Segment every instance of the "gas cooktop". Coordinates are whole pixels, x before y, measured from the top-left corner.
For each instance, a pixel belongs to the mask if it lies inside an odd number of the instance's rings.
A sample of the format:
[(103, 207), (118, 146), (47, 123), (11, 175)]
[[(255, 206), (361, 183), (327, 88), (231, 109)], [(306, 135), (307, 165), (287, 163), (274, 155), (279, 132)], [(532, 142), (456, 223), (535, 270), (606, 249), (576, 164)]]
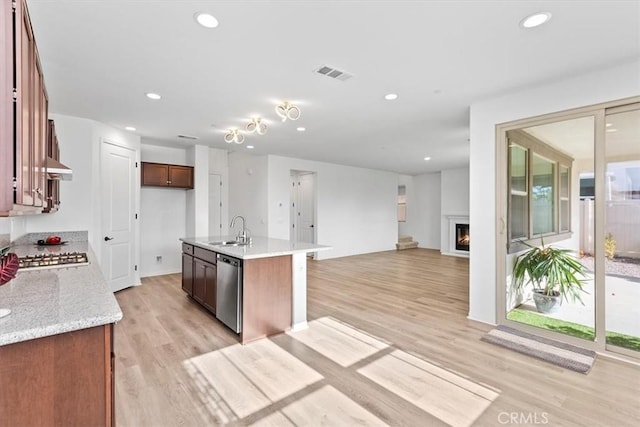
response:
[(86, 252), (63, 252), (59, 253), (42, 254), (20, 257), (19, 260), (19, 269), (34, 269), (59, 268), (86, 265), (90, 264)]

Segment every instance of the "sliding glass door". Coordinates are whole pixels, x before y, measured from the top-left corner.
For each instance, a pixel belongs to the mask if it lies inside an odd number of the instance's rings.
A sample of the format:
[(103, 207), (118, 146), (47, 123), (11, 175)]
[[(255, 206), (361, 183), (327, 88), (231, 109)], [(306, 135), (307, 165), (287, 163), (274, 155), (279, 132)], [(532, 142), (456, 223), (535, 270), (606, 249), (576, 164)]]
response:
[(605, 255), (606, 341), (610, 350), (626, 352), (622, 349), (640, 352), (640, 105), (632, 105), (606, 111), (605, 149), (606, 169), (604, 178), (605, 232), (604, 251)]
[[(630, 102), (619, 101), (497, 126), (498, 201), (496, 211), (502, 230), (497, 236), (498, 301), (498, 322), (523, 330), (601, 351), (608, 350), (640, 358), (640, 105), (637, 98)], [(561, 302), (549, 309), (547, 302), (554, 293), (543, 293), (545, 302), (540, 306), (537, 288), (544, 288), (544, 282), (537, 283), (525, 274), (525, 286), (515, 286), (514, 265), (518, 258), (529, 250), (548, 246), (568, 250), (580, 265), (582, 290), (578, 292), (578, 298), (560, 294)]]

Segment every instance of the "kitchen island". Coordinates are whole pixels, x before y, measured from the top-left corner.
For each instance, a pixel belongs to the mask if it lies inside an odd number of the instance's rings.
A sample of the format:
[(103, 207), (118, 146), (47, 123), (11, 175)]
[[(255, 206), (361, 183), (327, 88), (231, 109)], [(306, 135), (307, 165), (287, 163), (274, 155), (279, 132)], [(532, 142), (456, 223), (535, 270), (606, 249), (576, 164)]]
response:
[(242, 344), (289, 330), (299, 330), (307, 328), (307, 274), (306, 265), (308, 253), (331, 249), (327, 246), (262, 237), (253, 237), (250, 244), (242, 245), (224, 245), (219, 242), (236, 240), (233, 236), (213, 237), (182, 238), (183, 246), (183, 290), (220, 319), (220, 309), (227, 310), (221, 303), (216, 282), (216, 273), (222, 265), (218, 266), (218, 260), (229, 258), (237, 260), (242, 269), (239, 287), (239, 330), (233, 330), (239, 333)]
[(87, 242), (83, 241), (57, 246), (38, 247), (32, 243), (10, 247), (11, 251), (22, 257), (29, 255), (52, 254), (63, 252), (81, 252), (87, 254), (88, 264), (49, 269), (19, 270), (15, 279), (0, 288), (0, 308), (10, 309), (11, 313), (0, 320), (0, 404), (0, 425), (111, 425), (115, 422), (113, 417), (114, 397), (113, 366), (113, 324), (122, 318), (122, 313), (102, 274), (96, 259)]

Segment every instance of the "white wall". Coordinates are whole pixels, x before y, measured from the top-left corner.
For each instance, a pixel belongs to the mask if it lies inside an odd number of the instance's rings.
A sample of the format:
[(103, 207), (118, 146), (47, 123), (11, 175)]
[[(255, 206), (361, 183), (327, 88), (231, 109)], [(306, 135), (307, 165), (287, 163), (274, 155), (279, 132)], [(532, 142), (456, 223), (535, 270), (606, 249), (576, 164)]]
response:
[[(58, 212), (25, 217), (27, 232), (45, 232), (87, 230), (89, 242), (98, 260), (101, 260), (102, 246), (102, 223), (100, 154), (102, 141), (106, 141), (135, 150), (139, 161), (140, 141), (139, 136), (119, 130), (92, 120), (56, 114), (49, 115), (55, 122), (60, 149), (61, 162), (73, 170), (73, 179), (69, 181), (62, 181), (60, 187), (60, 196), (61, 204)], [(135, 262), (139, 265), (139, 226), (135, 238)], [(135, 195), (136, 211), (139, 212), (139, 188)], [(136, 282), (140, 281), (136, 275)]]
[[(142, 277), (181, 272), (181, 246), (178, 239), (186, 236), (186, 190), (156, 187), (141, 187), (139, 225), (140, 223), (140, 275)], [(146, 162), (166, 163), (192, 166), (187, 161), (186, 149), (152, 145), (152, 141), (143, 141), (151, 144), (141, 144), (141, 161)], [(156, 256), (161, 256), (162, 260), (158, 262)]]
[(194, 189), (187, 190), (186, 201), (187, 206), (186, 211), (186, 234), (191, 237), (205, 237), (209, 235), (209, 209), (208, 205), (209, 191), (209, 147), (201, 145), (195, 145), (187, 150), (186, 163), (194, 166)]
[(440, 233), (440, 248), (443, 253), (448, 252), (450, 244), (449, 227), (449, 223), (447, 216), (455, 215), (456, 216), (469, 216), (469, 191), (470, 187), (469, 178), (469, 168), (459, 168), (461, 169), (443, 170), (441, 173), (441, 210)]
[(291, 170), (316, 172), (316, 223), (317, 243), (332, 246), (334, 250), (318, 252), (318, 259), (323, 259), (395, 249), (398, 229), (396, 208), (398, 177), (396, 173), (276, 156), (268, 156), (268, 237), (288, 240), (290, 236), (290, 174)]
[(58, 212), (30, 217), (28, 219), (28, 232), (66, 231), (87, 230), (94, 229), (94, 215), (93, 210), (94, 194), (93, 180), (94, 182), (93, 161), (95, 146), (93, 142), (93, 130), (95, 122), (91, 120), (75, 117), (54, 115), (56, 133), (59, 141), (61, 162), (73, 170), (73, 177), (71, 181), (60, 181), (60, 198), (61, 204)]
[[(231, 218), (236, 215), (241, 215), (245, 218), (247, 227), (253, 236), (268, 236), (268, 228), (267, 193), (268, 187), (267, 156), (255, 156), (239, 152), (229, 153), (229, 208), (228, 217)], [(229, 234), (236, 235), (241, 225), (237, 224), (233, 230), (229, 230)]]
[(26, 217), (19, 216), (17, 217), (4, 217), (0, 218), (0, 247), (4, 247), (9, 245), (9, 243), (17, 239), (26, 234)]
[(419, 242), (419, 247), (431, 249), (440, 249), (440, 229), (441, 207), (441, 173), (430, 173), (413, 177), (414, 191), (417, 207), (416, 213), (417, 218), (411, 220), (411, 228), (414, 239)]
[(470, 307), (469, 318), (475, 320), (492, 324), (496, 324), (496, 259), (495, 234), (497, 230), (497, 220), (494, 209), (496, 198), (495, 125), (500, 123), (588, 105), (640, 95), (640, 59), (618, 66), (518, 91), (496, 98), (472, 104), (470, 114), (470, 219), (473, 238), (470, 254)]

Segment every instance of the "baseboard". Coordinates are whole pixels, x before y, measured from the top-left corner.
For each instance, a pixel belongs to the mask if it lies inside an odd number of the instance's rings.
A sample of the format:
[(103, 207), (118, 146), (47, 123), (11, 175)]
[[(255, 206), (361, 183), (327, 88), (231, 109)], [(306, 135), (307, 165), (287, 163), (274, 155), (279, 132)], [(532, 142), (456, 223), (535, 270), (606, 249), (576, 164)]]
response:
[(291, 326), (290, 332), (297, 332), (303, 330), (308, 329), (308, 325), (307, 321), (302, 321), (304, 322), (299, 322)]
[(165, 271), (154, 272), (143, 274), (141, 274), (140, 278), (152, 277), (165, 275), (172, 274), (176, 274), (181, 273), (181, 270), (167, 270)]
[(451, 256), (465, 258), (469, 259), (469, 255), (467, 254), (463, 254), (447, 252), (444, 252), (440, 251), (441, 255), (447, 256)]

